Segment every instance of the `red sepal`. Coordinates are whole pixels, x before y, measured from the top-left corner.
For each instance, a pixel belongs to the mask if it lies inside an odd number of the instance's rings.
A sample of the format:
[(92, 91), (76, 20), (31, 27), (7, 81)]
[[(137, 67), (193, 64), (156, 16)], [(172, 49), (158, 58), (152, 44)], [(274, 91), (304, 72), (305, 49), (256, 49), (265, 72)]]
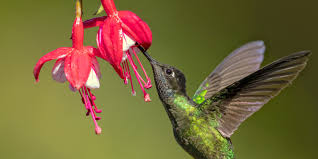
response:
[(33, 73), (36, 80), (37, 83), (39, 79), (39, 74), (41, 69), (44, 64), (45, 63), (51, 60), (63, 58), (70, 53), (73, 49), (74, 48), (62, 47), (64, 48), (59, 48), (53, 51), (48, 53), (39, 59), (39, 60), (34, 68)]
[(117, 11), (116, 7), (113, 1), (114, 0), (101, 0), (101, 2), (105, 11), (107, 14), (108, 15), (110, 15), (116, 13)]
[(122, 21), (129, 29), (127, 29), (124, 27), (123, 27), (125, 34), (133, 38), (134, 39), (147, 50), (151, 45), (152, 43), (152, 33), (148, 25), (140, 18), (134, 13), (130, 11), (119, 11), (119, 16)]
[(122, 32), (121, 25), (115, 18), (107, 18), (104, 22), (103, 26), (100, 29), (102, 30), (101, 33), (102, 34), (100, 39), (102, 40), (99, 44), (99, 48), (103, 48), (104, 49), (100, 49), (101, 53), (108, 61), (113, 67), (121, 78), (125, 78), (123, 76), (122, 69), (120, 65), (123, 55), (123, 36)]
[(83, 49), (84, 50), (75, 50), (73, 51), (71, 56), (67, 56), (65, 59), (65, 64), (64, 69), (65, 75), (67, 79), (74, 88), (79, 89), (85, 84), (89, 76), (89, 74), (91, 70), (92, 65), (91, 58), (87, 50)]

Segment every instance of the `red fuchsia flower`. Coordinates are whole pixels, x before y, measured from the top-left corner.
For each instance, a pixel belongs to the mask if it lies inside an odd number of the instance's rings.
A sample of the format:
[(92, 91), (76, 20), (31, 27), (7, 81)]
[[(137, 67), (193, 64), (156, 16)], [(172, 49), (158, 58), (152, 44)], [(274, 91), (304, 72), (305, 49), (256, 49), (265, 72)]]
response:
[[(135, 95), (135, 91), (133, 87), (131, 74), (129, 64), (131, 67), (143, 92), (145, 101), (151, 101), (149, 96), (150, 95), (146, 93), (145, 88), (148, 89), (152, 87), (151, 82), (137, 55), (139, 51), (138, 46), (142, 46), (146, 50), (149, 48), (152, 42), (152, 34), (150, 29), (148, 25), (143, 21), (135, 14), (129, 11), (117, 11), (115, 6), (113, 0), (101, 0), (103, 7), (107, 14), (107, 16), (100, 17), (91, 19), (84, 22), (84, 28), (99, 27), (99, 30), (97, 36), (97, 44), (101, 54), (101, 57), (109, 62), (113, 67), (121, 78), (124, 79), (125, 84), (128, 84), (128, 81), (130, 81), (132, 89), (132, 94)], [(134, 55), (141, 68), (146, 78), (146, 81), (143, 79), (137, 70), (137, 66), (133, 58)]]
[(99, 64), (95, 56), (100, 56), (99, 50), (90, 46), (83, 46), (84, 31), (83, 24), (81, 16), (81, 9), (80, 1), (77, 1), (77, 11), (76, 18), (73, 25), (72, 31), (72, 35), (73, 47), (65, 47), (59, 48), (47, 54), (40, 58), (36, 65), (34, 69), (34, 76), (37, 82), (39, 81), (39, 74), (42, 67), (45, 63), (51, 60), (57, 59), (52, 71), (53, 79), (59, 82), (63, 83), (69, 81), (71, 90), (76, 91), (78, 90), (87, 111), (87, 115), (91, 114), (93, 121), (95, 125), (95, 130), (96, 134), (100, 134), (102, 129), (98, 126), (97, 121), (101, 119), (95, 115), (102, 112), (96, 106), (94, 100), (97, 98), (92, 94), (91, 89), (99, 88), (100, 86), (99, 80), (100, 76)]

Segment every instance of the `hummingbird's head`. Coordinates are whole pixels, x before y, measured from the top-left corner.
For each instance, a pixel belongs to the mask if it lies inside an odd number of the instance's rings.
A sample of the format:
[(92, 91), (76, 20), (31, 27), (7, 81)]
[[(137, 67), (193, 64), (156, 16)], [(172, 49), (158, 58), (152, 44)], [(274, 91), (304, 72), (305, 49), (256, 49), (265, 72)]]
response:
[(144, 52), (144, 54), (151, 64), (153, 69), (155, 82), (156, 84), (157, 90), (160, 97), (164, 102), (168, 102), (170, 98), (172, 100), (175, 94), (184, 95), (186, 96), (186, 80), (184, 75), (181, 71), (176, 68), (169, 65), (159, 63), (159, 62), (155, 60), (146, 52)]

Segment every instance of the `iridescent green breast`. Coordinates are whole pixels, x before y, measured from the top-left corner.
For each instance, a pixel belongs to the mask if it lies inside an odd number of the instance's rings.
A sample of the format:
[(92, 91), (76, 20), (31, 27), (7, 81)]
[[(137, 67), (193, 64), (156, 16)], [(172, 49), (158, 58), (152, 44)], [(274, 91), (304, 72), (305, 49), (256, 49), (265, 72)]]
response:
[(178, 109), (176, 112), (182, 113), (184, 115), (176, 114), (177, 121), (179, 121), (178, 127), (175, 128), (175, 135), (178, 142), (187, 152), (197, 159), (234, 159), (234, 154), (232, 150), (232, 145), (229, 139), (225, 138), (215, 129), (218, 125), (214, 117), (201, 116), (201, 112), (189, 101), (185, 97), (181, 96), (177, 96), (174, 100), (174, 105), (172, 108)]

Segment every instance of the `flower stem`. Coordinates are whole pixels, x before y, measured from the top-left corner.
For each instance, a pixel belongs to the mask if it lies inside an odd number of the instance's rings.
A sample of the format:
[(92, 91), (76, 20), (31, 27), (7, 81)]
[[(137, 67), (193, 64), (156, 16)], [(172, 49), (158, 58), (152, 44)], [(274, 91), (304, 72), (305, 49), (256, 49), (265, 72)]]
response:
[(82, 17), (82, 0), (76, 0), (76, 17), (74, 23), (73, 22), (72, 34), (73, 48), (80, 49), (84, 48), (83, 47), (84, 33), (84, 29), (82, 20), (81, 15)]
[(117, 10), (113, 0), (101, 0), (102, 5), (105, 11), (109, 16), (114, 14), (117, 13)]

